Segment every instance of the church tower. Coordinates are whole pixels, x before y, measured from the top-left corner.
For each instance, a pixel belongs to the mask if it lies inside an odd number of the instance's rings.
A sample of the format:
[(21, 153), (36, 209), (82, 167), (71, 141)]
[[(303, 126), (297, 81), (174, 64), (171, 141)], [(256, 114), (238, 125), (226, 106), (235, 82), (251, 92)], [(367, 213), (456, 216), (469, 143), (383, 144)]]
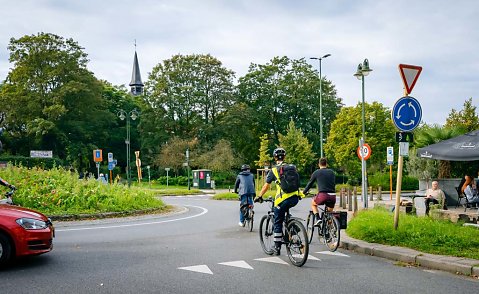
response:
[(131, 81), (129, 85), (131, 88), (131, 94), (135, 96), (140, 95), (143, 93), (144, 84), (142, 83), (139, 65), (137, 56), (136, 47), (136, 41), (135, 44), (135, 52), (133, 66), (132, 76)]

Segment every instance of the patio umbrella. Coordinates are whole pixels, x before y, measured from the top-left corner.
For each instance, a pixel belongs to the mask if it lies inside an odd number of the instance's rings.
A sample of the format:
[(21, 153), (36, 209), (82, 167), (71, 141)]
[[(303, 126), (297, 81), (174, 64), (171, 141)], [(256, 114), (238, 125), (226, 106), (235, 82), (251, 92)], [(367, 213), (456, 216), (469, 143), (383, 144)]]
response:
[(479, 130), (476, 130), (469, 133), (427, 146), (418, 149), (417, 156), (422, 158), (442, 160), (455, 161), (472, 161), (479, 160)]

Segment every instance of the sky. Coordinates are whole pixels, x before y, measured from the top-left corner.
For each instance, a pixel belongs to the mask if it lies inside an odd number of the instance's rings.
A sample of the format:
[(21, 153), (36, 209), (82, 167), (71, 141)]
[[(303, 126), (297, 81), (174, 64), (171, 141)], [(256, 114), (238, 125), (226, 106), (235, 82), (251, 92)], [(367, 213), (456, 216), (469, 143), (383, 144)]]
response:
[(176, 54), (210, 54), (220, 60), (226, 68), (233, 70), (238, 78), (246, 74), (251, 63), (266, 64), (275, 56), (287, 56), (291, 59), (304, 58), (319, 72), (319, 62), (309, 58), (332, 54), (321, 62), (322, 74), (336, 86), (337, 93), (347, 107), (362, 102), (362, 84), (353, 76), (359, 64), (367, 57), (373, 70), (364, 80), (366, 102), (377, 101), (391, 109), (398, 99), (404, 96), (403, 83), (398, 70), (398, 64), (421, 65), (422, 71), (410, 95), (418, 100), (422, 109), (422, 121), (431, 124), (444, 124), (452, 109), (461, 110), (466, 100), (470, 98), (477, 107), (479, 100), (479, 0), (426, 0), (422, 1), (412, 0), (337, 0), (333, 1), (317, 0), (306, 1), (270, 0), (132, 0), (0, 0), (0, 80), (5, 80), (10, 69), (8, 45), (11, 39), (46, 32), (73, 39), (82, 46), (89, 59), (88, 67), (97, 78), (106, 80), (115, 85), (128, 85), (131, 79), (135, 40), (142, 78), (144, 83), (153, 67)]

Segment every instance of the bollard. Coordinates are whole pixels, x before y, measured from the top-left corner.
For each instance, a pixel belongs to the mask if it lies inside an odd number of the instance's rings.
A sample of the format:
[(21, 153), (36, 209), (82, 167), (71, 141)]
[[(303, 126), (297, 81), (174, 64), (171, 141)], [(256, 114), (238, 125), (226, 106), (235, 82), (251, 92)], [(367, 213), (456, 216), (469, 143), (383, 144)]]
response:
[(369, 188), (369, 192), (370, 196), (369, 200), (372, 201), (374, 200), (373, 188), (371, 185)]
[(380, 186), (378, 186), (377, 196), (377, 200), (380, 201), (382, 200), (382, 187)]
[(346, 193), (343, 193), (343, 197), (342, 197), (343, 199), (341, 207), (342, 209), (346, 209)]
[(353, 209), (352, 197), (352, 193), (350, 189), (348, 189), (348, 211), (352, 211)]
[(356, 185), (353, 189), (353, 211), (356, 212), (357, 212), (358, 208), (357, 197), (357, 189)]
[(343, 197), (344, 193), (343, 192), (343, 187), (342, 189), (341, 187), (340, 192), (339, 207), (342, 207), (343, 203)]

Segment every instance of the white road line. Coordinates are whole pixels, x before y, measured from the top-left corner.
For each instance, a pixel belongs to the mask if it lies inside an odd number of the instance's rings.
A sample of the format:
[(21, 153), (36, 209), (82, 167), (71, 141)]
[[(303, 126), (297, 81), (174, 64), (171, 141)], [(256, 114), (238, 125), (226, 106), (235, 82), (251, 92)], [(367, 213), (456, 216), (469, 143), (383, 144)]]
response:
[(184, 205), (186, 206), (198, 208), (202, 210), (202, 212), (198, 214), (190, 216), (174, 219), (166, 220), (151, 222), (139, 223), (131, 224), (113, 225), (109, 226), (87, 227), (80, 228), (60, 229), (56, 229), (55, 232), (80, 231), (87, 230), (108, 229), (116, 228), (131, 227), (149, 225), (179, 221), (193, 218), (198, 217), (207, 213), (208, 211), (209, 210), (203, 207), (190, 205)]
[(213, 275), (213, 273), (209, 268), (207, 265), (196, 265), (198, 266), (180, 267), (178, 269), (191, 271), (203, 273), (209, 274)]
[(327, 255), (341, 256), (346, 257), (350, 257), (350, 256), (336, 251), (334, 252), (326, 251), (322, 251), (320, 252), (315, 252), (317, 253)]
[(287, 265), (290, 265), (281, 259), (282, 258), (276, 257), (269, 257), (265, 258), (258, 258), (253, 260), (268, 262), (273, 263), (275, 263)]
[(252, 268), (248, 263), (243, 260), (238, 260), (240, 261), (225, 262), (219, 263), (217, 264), (229, 266), (242, 268), (249, 269), (253, 270), (253, 266)]

